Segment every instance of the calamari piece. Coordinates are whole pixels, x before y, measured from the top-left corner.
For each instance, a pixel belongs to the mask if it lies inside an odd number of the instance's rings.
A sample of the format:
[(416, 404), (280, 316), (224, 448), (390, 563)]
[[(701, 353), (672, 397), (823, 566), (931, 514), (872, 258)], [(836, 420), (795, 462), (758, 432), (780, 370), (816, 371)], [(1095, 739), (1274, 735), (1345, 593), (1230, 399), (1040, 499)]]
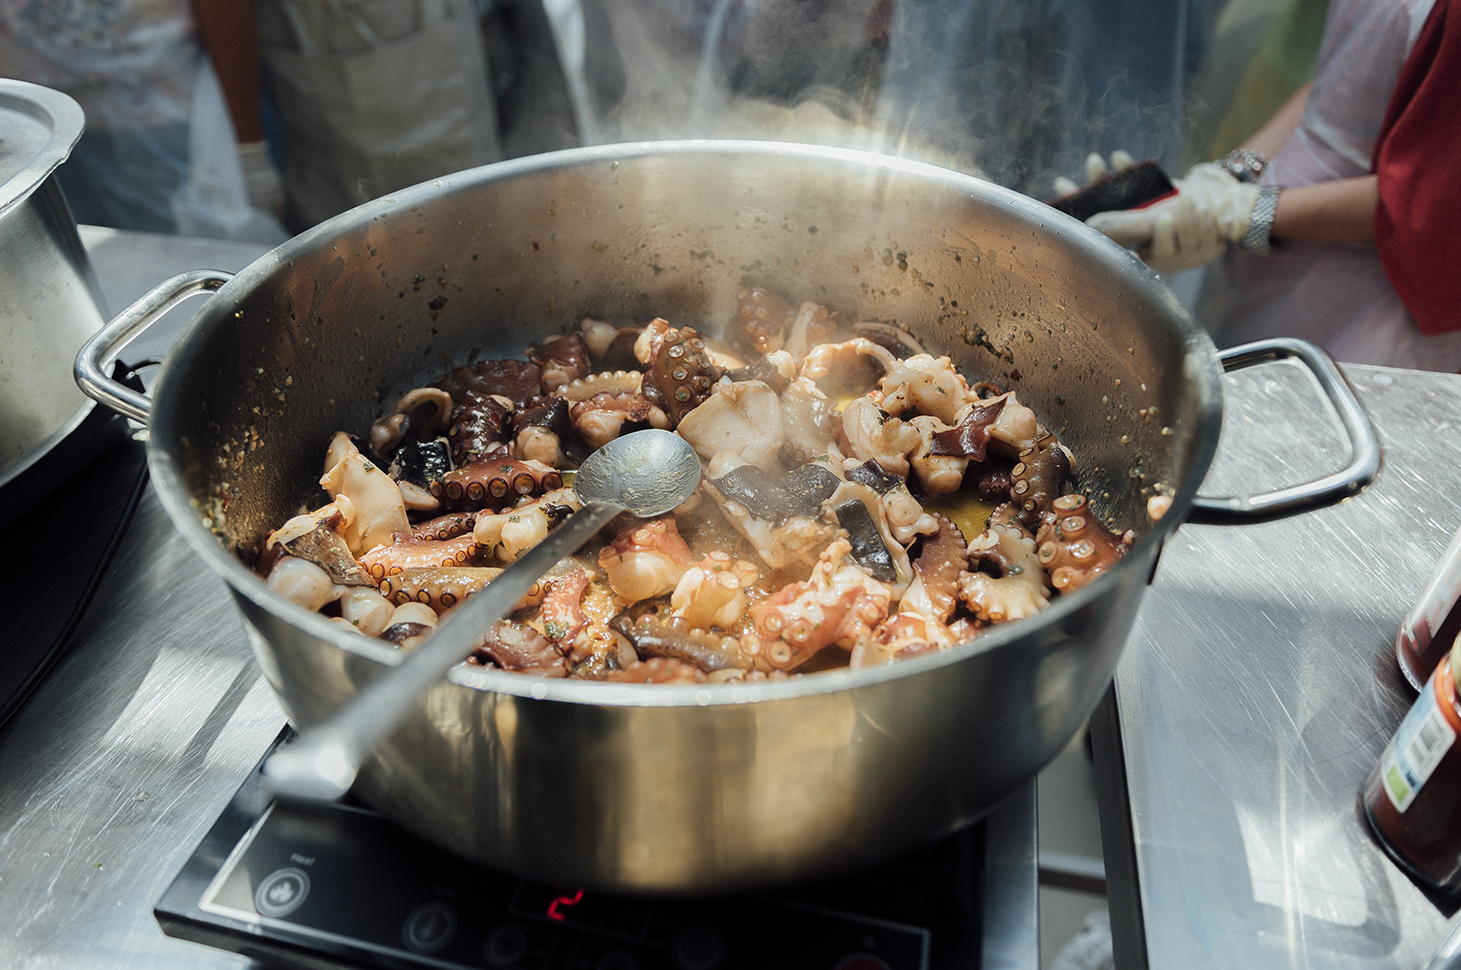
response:
[[(702, 481), (702, 488), (715, 499), (730, 525), (748, 540), (762, 561), (774, 570), (815, 563), (820, 553), (837, 534), (836, 528), (806, 515), (791, 515), (781, 522), (761, 517), (745, 505), (727, 496), (718, 489), (708, 474)], [(727, 473), (743, 463), (737, 456), (729, 455), (712, 460), (709, 472), (723, 471)]]
[(607, 322), (585, 317), (580, 323), (580, 332), (596, 369), (600, 371), (609, 371), (634, 368), (637, 362), (634, 356), (634, 346), (641, 332), (641, 328), (631, 327), (619, 327)]
[(931, 497), (941, 497), (954, 494), (961, 486), (969, 464), (969, 458), (933, 454), (933, 438), (936, 434), (950, 430), (950, 426), (935, 416), (918, 414), (907, 422), (920, 433), (922, 441), (909, 457), (912, 471), (924, 493)]
[(507, 447), (513, 414), (517, 406), (511, 398), (476, 388), (470, 388), (457, 400), (446, 434), (452, 460), (457, 465), (464, 465), (475, 459), (499, 452)]
[(659, 332), (652, 344), (653, 352), (646, 365), (642, 388), (645, 398), (658, 407), (668, 416), (672, 426), (678, 424), (684, 416), (699, 406), (710, 395), (712, 386), (723, 374), (723, 368), (715, 364), (697, 331), (690, 327), (668, 327)]
[(968, 556), (972, 565), (984, 568), (961, 572), (959, 578), (959, 597), (977, 618), (993, 623), (1011, 622), (1033, 616), (1048, 606), (1050, 591), (1046, 572), (1037, 556), (1034, 538), (1016, 525), (991, 524), (988, 529), (969, 543)]
[(954, 422), (956, 426), (964, 421), (966, 415), (974, 413), (975, 408), (989, 408), (1003, 401), (1002, 406), (989, 428), (990, 442), (1001, 442), (1007, 454), (1017, 455), (1035, 445), (1042, 431), (1033, 410), (1021, 403), (1014, 392), (1010, 391), (997, 397), (984, 400), (974, 399), (961, 409)]
[(294, 517), (277, 530), (269, 534), (265, 542), (266, 555), (288, 554), (311, 562), (325, 570), (332, 583), (342, 586), (373, 587), (374, 581), (354, 557), (343, 535), (348, 519), (345, 509), (354, 509), (347, 503), (333, 502), (315, 511)]
[(885, 347), (864, 338), (859, 337), (839, 343), (826, 343), (815, 346), (807, 354), (800, 372), (801, 378), (814, 382), (826, 393), (841, 397), (865, 394), (894, 370), (900, 363)]
[(759, 569), (751, 562), (734, 558), (726, 552), (717, 551), (709, 554), (684, 573), (671, 596), (673, 615), (694, 629), (707, 630), (713, 628), (730, 629), (743, 617), (751, 602), (747, 592), (759, 577)]
[(759, 669), (789, 671), (801, 666), (826, 647), (835, 644), (853, 651), (886, 617), (892, 598), (890, 589), (847, 560), (851, 547), (847, 539), (838, 539), (827, 545), (807, 581), (791, 583), (751, 608), (754, 630), (742, 636), (741, 647)]
[(842, 432), (852, 456), (861, 461), (874, 460), (886, 472), (906, 478), (911, 468), (909, 457), (922, 443), (922, 437), (916, 428), (898, 418), (889, 416), (873, 400), (863, 397), (850, 402), (844, 409), (842, 415)]
[(674, 516), (668, 515), (634, 524), (622, 531), (599, 552), (598, 565), (605, 571), (609, 584), (622, 602), (629, 604), (671, 593), (697, 559), (677, 531)]
[(346, 523), (342, 533), (352, 553), (357, 557), (380, 545), (389, 543), (394, 533), (411, 531), (401, 493), (395, 482), (380, 468), (362, 455), (348, 434), (340, 432), (333, 437), (328, 451), (327, 468), (319, 483), (335, 500), (342, 496), (348, 498), (354, 511), (353, 519)]
[(344, 588), (332, 581), (329, 575), (323, 568), (310, 561), (286, 554), (275, 562), (266, 579), (266, 585), (273, 591), (314, 613), (339, 597)]
[(884, 379), (875, 399), (885, 411), (895, 416), (901, 416), (910, 412), (934, 416), (948, 424), (957, 424), (956, 414), (969, 402), (972, 396), (965, 380), (954, 368), (949, 357), (936, 358), (928, 354), (918, 354), (895, 364)]
[(720, 453), (732, 452), (748, 463), (770, 470), (776, 467), (785, 436), (779, 399), (766, 383), (760, 381), (732, 382), (727, 380), (716, 384), (707, 400), (683, 417), (676, 430), (704, 458), (709, 459)]
[(625, 433), (651, 428), (669, 430), (671, 426), (668, 416), (658, 407), (636, 392), (621, 392), (601, 391), (581, 400), (573, 401), (569, 409), (574, 430), (588, 447), (596, 449)]
[(783, 349), (797, 359), (804, 359), (812, 347), (820, 343), (837, 329), (841, 319), (840, 313), (834, 312), (819, 304), (808, 301), (801, 304), (787, 331)]
[(581, 502), (571, 488), (559, 488), (532, 500), (498, 513), (479, 513), (475, 518), (472, 535), (481, 548), (505, 563), (516, 561), (525, 551), (538, 543), (569, 513), (583, 507)]
[(877, 580), (889, 585), (894, 600), (899, 598), (912, 580), (913, 572), (905, 549), (892, 534), (880, 497), (871, 487), (850, 480), (840, 485), (827, 504), (838, 525), (848, 533), (849, 550), (847, 558)]
[(1082, 587), (1117, 562), (1135, 541), (1135, 533), (1129, 530), (1119, 535), (1106, 528), (1090, 508), (1086, 495), (1070, 494), (1057, 499), (1052, 504), (1052, 512), (1046, 513), (1035, 539), (1038, 558), (1048, 573), (1051, 583), (1058, 592), (1072, 592)]
[(1018, 508), (1021, 523), (1027, 530), (1034, 531), (1038, 529), (1046, 513), (1052, 511), (1053, 505), (1063, 494), (1064, 482), (1071, 469), (1069, 453), (1048, 431), (1039, 436), (1035, 445), (1021, 453), (1011, 472), (1010, 499)]
[(418, 538), (443, 541), (471, 534), (477, 513), (468, 511), (447, 513), (419, 523), (412, 529), (412, 535)]
[(890, 663), (926, 653), (948, 650), (962, 642), (948, 626), (925, 615), (905, 611), (894, 615), (878, 626), (871, 637), (865, 639), (854, 648), (849, 665), (854, 669)]
[(392, 642), (402, 649), (407, 651), (416, 649), (439, 625), (439, 618), (436, 612), (428, 605), (418, 602), (406, 602), (395, 607), (384, 629), (379, 633), (379, 638)]
[(396, 608), (375, 588), (348, 588), (343, 591), (339, 599), (341, 617), (363, 635), (371, 637), (378, 637), (389, 625)]
[(430, 440), (445, 432), (454, 408), (452, 397), (440, 388), (427, 387), (412, 389), (399, 399), (392, 413), (376, 420), (371, 426), (369, 441), (372, 452), (382, 461), (388, 461), (398, 448), (407, 441)]
[(834, 404), (812, 381), (804, 378), (797, 378), (779, 395), (784, 435), (783, 451), (794, 463), (801, 464), (827, 453), (835, 438), (834, 422), (836, 411)]
[(569, 466), (567, 446), (572, 431), (570, 403), (559, 396), (551, 396), (547, 403), (521, 411), (514, 417), (512, 455), (520, 460), (536, 462), (560, 469)]
[(900, 601), (900, 611), (915, 612), (943, 623), (948, 623), (957, 606), (960, 574), (967, 566), (967, 543), (957, 525), (941, 514), (936, 517), (938, 528), (936, 533), (924, 539), (918, 555), (912, 562), (915, 578)]
[(548, 578), (539, 620), (543, 635), (558, 645), (560, 650), (565, 650), (589, 624), (589, 616), (585, 613), (582, 600), (592, 581), (592, 575), (583, 567), (574, 567)]
[(533, 460), (519, 460), (504, 454), (494, 457), (474, 459), (463, 467), (457, 468), (431, 484), (430, 491), (446, 508), (461, 510), (501, 509), (526, 497), (544, 494), (562, 487), (562, 475), (552, 466)]

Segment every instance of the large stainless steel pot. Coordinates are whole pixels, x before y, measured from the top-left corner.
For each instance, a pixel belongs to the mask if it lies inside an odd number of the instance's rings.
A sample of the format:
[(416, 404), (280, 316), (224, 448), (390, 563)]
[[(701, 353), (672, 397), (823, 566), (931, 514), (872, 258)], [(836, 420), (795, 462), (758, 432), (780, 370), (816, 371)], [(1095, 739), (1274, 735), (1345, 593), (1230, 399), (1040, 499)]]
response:
[(71, 214), (53, 173), (66, 159), (84, 130), (84, 115), (79, 105), (66, 94), (33, 84), (0, 77), (0, 415), (0, 489), (6, 489), (0, 525), (18, 510), (15, 489), (8, 489), (83, 423), (94, 405), (69, 378), (79, 348), (105, 323), (102, 297)]
[[(205, 271), (173, 280), (108, 326), (77, 363), (82, 383), (113, 406), (150, 422), (153, 481), (174, 522), (233, 589), (265, 672), (295, 724), (314, 724), (399, 658), (388, 646), (346, 632), (271, 594), (245, 564), (270, 528), (315, 502), (324, 446), (335, 429), (364, 429), (402, 390), (476, 356), (511, 353), (590, 314), (636, 323), (658, 316), (715, 329), (733, 314), (736, 290), (748, 280), (858, 316), (906, 323), (932, 352), (951, 354), (968, 376), (1011, 382), (1081, 458), (1080, 480), (1119, 524), (1144, 533), (1118, 567), (1034, 619), (994, 631), (963, 648), (881, 669), (824, 673), (774, 684), (652, 687), (550, 680), (459, 668), (379, 752), (357, 784), (359, 795), (404, 825), (469, 857), (555, 883), (641, 891), (712, 891), (824, 873), (887, 856), (974, 820), (1053, 757), (1089, 715), (1109, 680), (1164, 538), (1190, 513), (1220, 426), (1219, 355), (1167, 287), (1122, 248), (1037, 202), (971, 178), (882, 156), (780, 144), (710, 142), (601, 147), (519, 160), (462, 173), (355, 209), (281, 246), (233, 278)], [(218, 289), (171, 351), (149, 401), (101, 379), (110, 348), (187, 294)], [(1351, 470), (1318, 490), (1333, 501), (1375, 472), (1374, 438), (1356, 447)], [(1152, 525), (1145, 504), (1158, 490), (1174, 496), (1170, 513)], [(1304, 500), (1285, 494), (1256, 506), (1271, 513)], [(1351, 399), (1339, 406), (1353, 427), (1368, 427)], [(1236, 501), (1199, 504), (1208, 513), (1253, 507)], [(1342, 400), (1342, 381), (1328, 364), (1331, 394)]]

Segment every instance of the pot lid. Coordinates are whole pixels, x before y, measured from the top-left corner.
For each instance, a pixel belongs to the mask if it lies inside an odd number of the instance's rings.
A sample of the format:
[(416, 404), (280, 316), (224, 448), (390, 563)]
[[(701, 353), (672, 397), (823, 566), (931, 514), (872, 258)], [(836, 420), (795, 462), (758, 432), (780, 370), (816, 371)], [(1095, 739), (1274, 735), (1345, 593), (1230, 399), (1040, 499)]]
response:
[(15, 203), (28, 197), (69, 155), (83, 131), (85, 120), (84, 113), (76, 101), (64, 93), (38, 85), (0, 77), (0, 215)]

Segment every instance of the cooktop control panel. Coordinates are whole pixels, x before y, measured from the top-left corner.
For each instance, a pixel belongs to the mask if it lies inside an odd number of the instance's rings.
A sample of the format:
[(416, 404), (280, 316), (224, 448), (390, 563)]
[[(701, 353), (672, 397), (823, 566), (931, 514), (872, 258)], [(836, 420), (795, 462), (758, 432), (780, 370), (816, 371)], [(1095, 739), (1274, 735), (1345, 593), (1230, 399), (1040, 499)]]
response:
[(694, 899), (629, 897), (544, 885), (476, 865), (405, 832), (386, 818), (360, 805), (303, 806), (267, 800), (255, 772), (229, 805), (154, 911), (167, 934), (235, 951), (273, 965), (471, 968), (502, 970), (719, 970), (723, 968), (862, 970), (925, 970), (978, 967), (980, 960), (983, 822), (894, 862), (828, 881), (780, 891)]

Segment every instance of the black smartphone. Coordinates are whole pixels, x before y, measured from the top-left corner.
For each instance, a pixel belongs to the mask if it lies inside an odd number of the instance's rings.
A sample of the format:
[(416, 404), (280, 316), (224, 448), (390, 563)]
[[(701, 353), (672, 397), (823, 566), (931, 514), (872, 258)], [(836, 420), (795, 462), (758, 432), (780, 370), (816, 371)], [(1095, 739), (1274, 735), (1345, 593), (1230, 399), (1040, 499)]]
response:
[(1082, 221), (1099, 212), (1140, 208), (1176, 194), (1177, 189), (1155, 160), (1148, 160), (1121, 171), (1109, 174), (1077, 191), (1048, 201), (1049, 205)]

